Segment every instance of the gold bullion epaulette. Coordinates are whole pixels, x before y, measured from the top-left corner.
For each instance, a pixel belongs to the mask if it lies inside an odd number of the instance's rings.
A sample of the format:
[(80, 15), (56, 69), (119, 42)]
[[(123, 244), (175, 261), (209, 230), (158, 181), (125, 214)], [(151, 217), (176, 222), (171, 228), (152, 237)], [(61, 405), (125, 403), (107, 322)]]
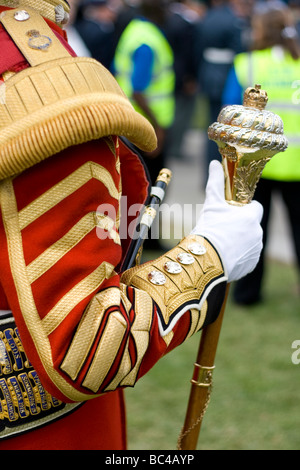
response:
[(125, 137), (142, 150), (151, 151), (155, 149), (157, 141), (155, 133), (150, 123), (135, 110), (109, 71), (93, 58), (72, 57), (38, 11), (30, 6), (30, 0), (21, 1), (16, 8), (4, 11), (0, 14), (0, 21), (12, 40), (29, 63), (29, 67), (16, 74), (8, 72), (3, 74), (4, 83), (0, 88), (5, 91), (0, 95), (0, 178), (6, 178), (22, 171), (70, 146), (111, 135), (120, 135)]
[[(156, 260), (133, 268), (127, 271), (122, 275), (121, 282), (146, 291), (158, 306), (158, 317), (161, 336), (166, 336), (174, 327), (180, 317), (189, 310), (195, 309), (200, 311), (210, 291), (218, 284), (227, 280), (221, 259), (214, 247), (203, 237), (194, 235), (185, 238), (174, 248)], [(201, 326), (205, 319), (201, 318)]]

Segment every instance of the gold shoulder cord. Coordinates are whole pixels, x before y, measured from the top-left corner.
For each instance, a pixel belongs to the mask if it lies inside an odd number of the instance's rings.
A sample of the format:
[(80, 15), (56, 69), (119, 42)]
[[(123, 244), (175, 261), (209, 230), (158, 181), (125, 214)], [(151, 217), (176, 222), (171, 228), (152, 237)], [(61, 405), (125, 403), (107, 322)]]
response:
[(43, 17), (55, 23), (60, 27), (62, 27), (68, 22), (69, 18), (70, 7), (66, 0), (61, 0), (1, 0), (1, 5), (11, 8), (18, 8), (22, 9), (33, 8), (37, 12)]
[(49, 61), (66, 57), (70, 57), (70, 55), (53, 32), (41, 15), (29, 7), (24, 8), (22, 7), (15, 9), (2, 12), (0, 16), (0, 21), (19, 49), (32, 67)]

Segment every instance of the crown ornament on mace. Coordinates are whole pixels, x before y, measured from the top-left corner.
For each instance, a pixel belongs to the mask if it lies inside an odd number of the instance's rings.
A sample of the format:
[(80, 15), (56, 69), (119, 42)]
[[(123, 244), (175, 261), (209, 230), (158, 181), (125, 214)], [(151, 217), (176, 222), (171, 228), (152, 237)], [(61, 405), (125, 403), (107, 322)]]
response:
[(225, 176), (225, 196), (227, 201), (233, 204), (243, 205), (249, 203), (253, 198), (257, 184), (265, 166), (274, 155), (287, 149), (289, 143), (283, 133), (283, 122), (279, 116), (265, 109), (268, 101), (267, 91), (262, 90), (260, 84), (254, 87), (249, 87), (244, 94), (243, 105), (231, 105), (222, 109), (216, 122), (211, 125), (208, 130), (208, 137), (217, 143), (222, 159)]

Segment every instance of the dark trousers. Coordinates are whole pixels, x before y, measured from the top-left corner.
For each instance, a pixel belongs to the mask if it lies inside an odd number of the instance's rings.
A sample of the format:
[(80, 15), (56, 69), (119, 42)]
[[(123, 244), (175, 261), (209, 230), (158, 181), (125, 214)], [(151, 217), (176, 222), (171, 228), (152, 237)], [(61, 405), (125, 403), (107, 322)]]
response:
[(262, 222), (262, 226), (264, 233), (264, 247), (258, 264), (254, 271), (236, 283), (234, 289), (234, 299), (239, 303), (250, 304), (261, 300), (262, 283), (265, 269), (265, 249), (268, 238), (268, 226), (271, 207), (271, 198), (274, 191), (280, 193), (284, 202), (288, 213), (295, 250), (298, 267), (300, 274), (300, 182), (283, 182), (261, 179), (257, 188), (254, 199), (260, 202), (263, 206), (264, 210), (264, 214)]

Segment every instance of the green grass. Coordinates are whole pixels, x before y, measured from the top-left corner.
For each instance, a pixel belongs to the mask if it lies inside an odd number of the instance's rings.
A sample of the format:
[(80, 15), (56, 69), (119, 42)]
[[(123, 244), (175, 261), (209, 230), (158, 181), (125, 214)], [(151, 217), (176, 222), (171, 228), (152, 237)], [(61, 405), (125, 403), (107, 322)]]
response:
[[(269, 271), (265, 280), (265, 299), (262, 304), (248, 308), (237, 307), (229, 297), (216, 360), (216, 369), (214, 373), (214, 383), (211, 401), (203, 422), (197, 449), (209, 450), (300, 450), (300, 365), (293, 364), (291, 358), (293, 351), (292, 346), (293, 340), (300, 340), (300, 317), (299, 298), (296, 294), (296, 268), (269, 261)], [(196, 335), (159, 362), (151, 371), (136, 384), (135, 388), (126, 390), (128, 422), (128, 446), (130, 450), (175, 450), (178, 437), (184, 421), (190, 387), (190, 383), (199, 343), (200, 335)]]

